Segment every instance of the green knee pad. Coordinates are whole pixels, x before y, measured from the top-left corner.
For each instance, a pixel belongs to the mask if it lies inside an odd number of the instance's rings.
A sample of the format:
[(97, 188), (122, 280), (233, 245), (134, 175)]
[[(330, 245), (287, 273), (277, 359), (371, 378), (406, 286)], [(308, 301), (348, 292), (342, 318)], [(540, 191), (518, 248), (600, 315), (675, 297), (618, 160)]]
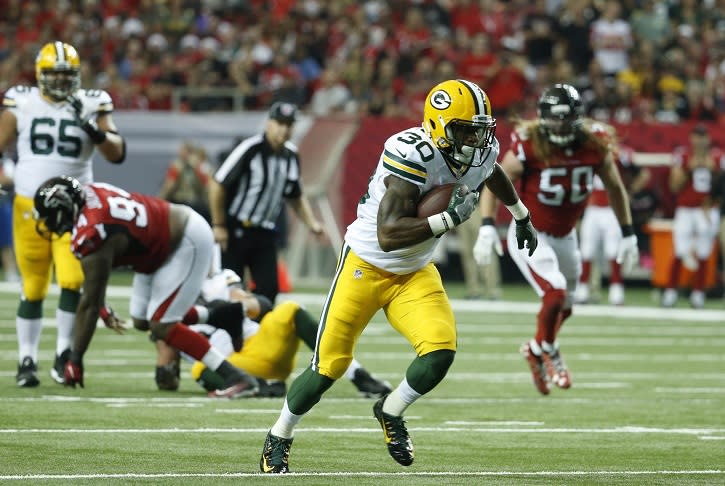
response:
[(29, 301), (24, 299), (20, 301), (17, 312), (18, 317), (29, 319), (37, 319), (42, 318), (43, 308), (43, 300), (35, 301)]
[(455, 351), (449, 350), (438, 350), (416, 358), (409, 367), (406, 373), (406, 378), (408, 383), (414, 390), (422, 395), (427, 393), (440, 383), (445, 376), (454, 359)]
[(75, 313), (80, 299), (80, 292), (76, 290), (65, 289), (61, 289), (58, 306), (61, 310), (72, 313)]

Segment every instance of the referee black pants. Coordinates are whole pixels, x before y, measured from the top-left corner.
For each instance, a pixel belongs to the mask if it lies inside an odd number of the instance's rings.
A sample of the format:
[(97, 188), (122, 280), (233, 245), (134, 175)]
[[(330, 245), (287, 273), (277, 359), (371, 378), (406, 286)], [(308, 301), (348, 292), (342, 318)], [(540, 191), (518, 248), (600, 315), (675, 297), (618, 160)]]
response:
[(264, 295), (274, 303), (279, 290), (277, 267), (277, 235), (275, 231), (259, 228), (235, 228), (229, 230), (229, 237), (227, 251), (222, 254), (222, 263), (224, 268), (233, 269), (243, 280), (245, 276), (245, 268), (248, 268), (255, 285), (254, 293)]

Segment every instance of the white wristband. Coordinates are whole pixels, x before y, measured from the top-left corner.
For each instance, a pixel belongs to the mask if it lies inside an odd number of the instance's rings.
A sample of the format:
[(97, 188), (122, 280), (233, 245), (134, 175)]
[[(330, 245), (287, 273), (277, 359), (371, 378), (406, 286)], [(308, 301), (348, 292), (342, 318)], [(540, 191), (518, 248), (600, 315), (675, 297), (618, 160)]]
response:
[(519, 199), (516, 203), (510, 206), (505, 206), (511, 213), (515, 220), (520, 220), (524, 218), (529, 214), (528, 210), (521, 200)]
[(447, 212), (443, 212), (438, 214), (428, 217), (428, 222), (434, 236), (438, 236), (450, 230), (455, 226), (450, 216)]

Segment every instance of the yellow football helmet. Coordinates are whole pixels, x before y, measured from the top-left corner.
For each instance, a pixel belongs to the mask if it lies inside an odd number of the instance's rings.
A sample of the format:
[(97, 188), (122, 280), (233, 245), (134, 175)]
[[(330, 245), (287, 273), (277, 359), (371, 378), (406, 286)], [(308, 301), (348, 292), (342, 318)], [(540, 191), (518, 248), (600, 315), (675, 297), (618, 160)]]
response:
[[(424, 109), (423, 127), (449, 164), (457, 168), (464, 166), (481, 166), (484, 161), (483, 150), (490, 148), (494, 141), (496, 122), (492, 115), (491, 104), (487, 95), (477, 84), (466, 80), (458, 79), (445, 81), (432, 88), (427, 96)], [(479, 161), (474, 161), (474, 156), (478, 149), (480, 153)]]
[(35, 60), (36, 78), (41, 94), (56, 101), (62, 101), (79, 89), (81, 85), (80, 58), (75, 48), (67, 43), (56, 41), (44, 45), (40, 50)]

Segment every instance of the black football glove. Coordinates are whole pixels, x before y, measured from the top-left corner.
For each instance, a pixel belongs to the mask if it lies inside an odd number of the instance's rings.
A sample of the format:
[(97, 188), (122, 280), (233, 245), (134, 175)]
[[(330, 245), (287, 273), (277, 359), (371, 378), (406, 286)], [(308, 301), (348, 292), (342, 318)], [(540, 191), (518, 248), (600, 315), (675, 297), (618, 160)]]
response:
[(105, 131), (101, 130), (94, 119), (90, 116), (83, 118), (83, 103), (80, 98), (74, 95), (70, 95), (66, 100), (72, 108), (77, 123), (86, 133), (93, 142), (93, 143), (97, 145), (104, 142), (107, 136)]
[(64, 370), (64, 386), (75, 388), (77, 383), (82, 388), (84, 388), (84, 371), (81, 357), (73, 356), (72, 352), (70, 359), (66, 362)]
[(515, 231), (516, 238), (518, 245), (518, 249), (524, 249), (525, 243), (528, 250), (528, 256), (532, 256), (538, 244), (537, 233), (530, 221), (530, 214), (527, 214), (525, 218), (515, 221), (516, 226)]

